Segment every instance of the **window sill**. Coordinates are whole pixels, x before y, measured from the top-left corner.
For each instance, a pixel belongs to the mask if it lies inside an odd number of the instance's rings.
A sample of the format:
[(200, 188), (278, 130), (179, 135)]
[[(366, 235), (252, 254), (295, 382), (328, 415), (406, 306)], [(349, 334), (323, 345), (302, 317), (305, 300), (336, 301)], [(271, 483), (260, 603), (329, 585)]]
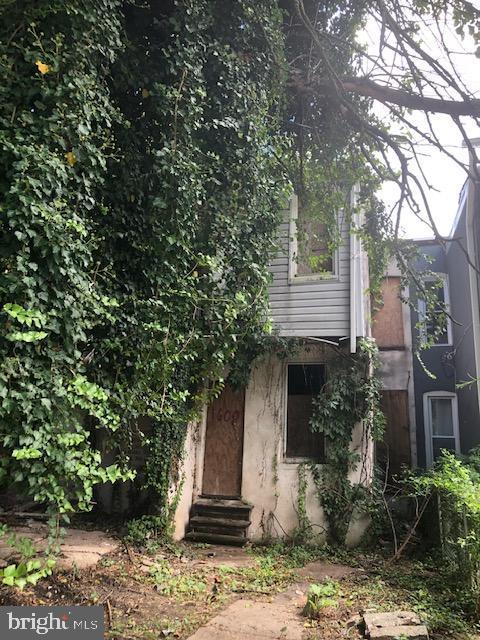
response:
[(323, 461), (316, 460), (312, 458), (302, 457), (284, 457), (281, 463), (289, 466), (294, 465), (298, 465), (307, 463), (314, 464), (318, 466), (325, 464), (325, 462)]
[(446, 348), (452, 348), (454, 345), (451, 343), (443, 343), (441, 344), (425, 345), (421, 345), (421, 350), (423, 351), (427, 351), (432, 348), (437, 348), (441, 347)]
[(337, 275), (333, 274), (331, 275), (326, 275), (322, 276), (318, 275), (293, 276), (289, 277), (289, 284), (299, 284), (320, 283), (324, 282), (326, 283), (335, 282), (339, 282), (341, 278)]

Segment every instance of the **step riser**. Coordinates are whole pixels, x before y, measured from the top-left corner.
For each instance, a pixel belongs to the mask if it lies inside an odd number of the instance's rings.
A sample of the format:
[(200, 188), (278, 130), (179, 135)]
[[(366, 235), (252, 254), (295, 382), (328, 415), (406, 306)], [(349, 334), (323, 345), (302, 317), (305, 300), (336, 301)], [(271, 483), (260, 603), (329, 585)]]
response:
[(234, 528), (218, 526), (196, 525), (189, 527), (189, 532), (199, 533), (203, 533), (219, 535), (230, 535), (232, 536), (246, 538), (246, 534), (245, 529)]
[(200, 533), (190, 532), (186, 534), (185, 539), (189, 541), (196, 542), (202, 542), (210, 544), (232, 545), (235, 546), (243, 546), (247, 543), (247, 538), (238, 538), (230, 536), (214, 534)]
[(196, 516), (217, 518), (222, 519), (238, 520), (243, 521), (248, 520), (250, 511), (235, 511), (223, 509), (209, 509), (204, 507), (198, 508), (193, 504), (191, 512), (192, 517)]
[(247, 531), (250, 524), (250, 515), (252, 507), (240, 500), (230, 499), (201, 498), (192, 505), (188, 530), (185, 538), (192, 541), (205, 542), (213, 544), (229, 544), (241, 546), (247, 542)]
[(248, 529), (251, 523), (247, 520), (228, 519), (195, 515), (190, 518), (190, 524), (192, 527), (200, 525), (204, 525), (228, 527), (244, 529)]

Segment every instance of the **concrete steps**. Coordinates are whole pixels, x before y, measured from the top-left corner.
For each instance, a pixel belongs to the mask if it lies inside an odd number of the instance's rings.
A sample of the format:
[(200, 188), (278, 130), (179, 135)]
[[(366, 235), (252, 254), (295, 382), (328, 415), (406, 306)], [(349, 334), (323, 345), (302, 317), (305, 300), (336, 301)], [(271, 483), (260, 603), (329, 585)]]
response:
[(191, 508), (189, 523), (185, 539), (197, 542), (205, 542), (213, 544), (222, 544), (242, 546), (248, 541), (247, 532), (250, 522), (250, 514), (253, 507), (239, 499), (227, 499), (202, 497), (195, 501)]

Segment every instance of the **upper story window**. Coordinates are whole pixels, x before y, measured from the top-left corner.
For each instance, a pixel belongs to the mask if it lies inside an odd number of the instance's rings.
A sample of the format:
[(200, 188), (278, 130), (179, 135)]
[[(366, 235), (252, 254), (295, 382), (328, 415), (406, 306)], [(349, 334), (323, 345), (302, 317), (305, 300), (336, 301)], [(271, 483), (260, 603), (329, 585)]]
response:
[(284, 450), (286, 459), (293, 462), (309, 459), (319, 462), (324, 459), (324, 438), (323, 434), (311, 432), (310, 423), (313, 407), (313, 398), (319, 394), (325, 383), (325, 364), (287, 364), (287, 400), (285, 445)]
[(438, 457), (443, 449), (457, 453), (461, 452), (460, 451), (457, 400), (456, 394), (451, 392), (436, 391), (424, 393), (424, 420), (426, 444), (426, 450), (427, 466), (431, 466)]
[(428, 301), (424, 298), (419, 300), (418, 308), (419, 316), (421, 338), (423, 343), (433, 343), (433, 346), (452, 345), (452, 331), (450, 319), (448, 315), (449, 311), (449, 301), (448, 280), (446, 275), (439, 273), (437, 277), (430, 277), (422, 279), (425, 290), (428, 294)]
[(297, 196), (293, 196), (291, 203), (290, 248), (290, 281), (307, 281), (317, 279), (331, 278), (337, 275), (337, 251), (333, 248), (334, 241), (326, 224), (310, 215), (302, 206)]

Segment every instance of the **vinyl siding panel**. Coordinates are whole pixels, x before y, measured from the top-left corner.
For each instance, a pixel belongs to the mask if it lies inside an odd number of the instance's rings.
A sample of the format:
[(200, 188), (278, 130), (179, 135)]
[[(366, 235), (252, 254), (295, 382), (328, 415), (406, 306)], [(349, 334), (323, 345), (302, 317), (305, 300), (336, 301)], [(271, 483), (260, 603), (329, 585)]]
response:
[(269, 289), (270, 309), (274, 325), (282, 336), (303, 337), (345, 337), (349, 335), (350, 319), (350, 237), (346, 222), (341, 220), (341, 228), (342, 242), (337, 251), (337, 275), (329, 279), (309, 279), (297, 281), (293, 278), (289, 279), (289, 263), (290, 239), (294, 234), (294, 225), (291, 226), (292, 210), (284, 210), (284, 222), (280, 225), (278, 242), (279, 246), (278, 254), (272, 261), (270, 268), (272, 275), (272, 281)]

